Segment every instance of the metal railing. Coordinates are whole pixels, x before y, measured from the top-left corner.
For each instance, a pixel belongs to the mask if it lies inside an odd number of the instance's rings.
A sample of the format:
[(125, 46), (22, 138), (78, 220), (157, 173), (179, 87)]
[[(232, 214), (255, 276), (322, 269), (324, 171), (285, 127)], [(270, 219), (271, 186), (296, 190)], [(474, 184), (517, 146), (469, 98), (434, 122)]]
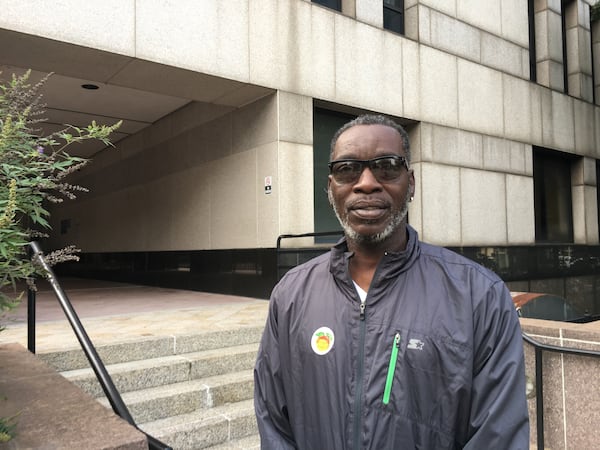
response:
[[(314, 238), (318, 237), (337, 236), (341, 237), (343, 235), (343, 231), (338, 231), (314, 232), (298, 234), (286, 234), (278, 236), (276, 246), (277, 268), (277, 281), (290, 269), (311, 258), (323, 253), (328, 252), (332, 244), (328, 246), (326, 245), (323, 246), (284, 248), (281, 245), (282, 240), (286, 239), (290, 239), (310, 237)], [(284, 255), (292, 255), (295, 259), (292, 264), (283, 262)], [(302, 259), (302, 255), (308, 256), (306, 258)]]
[[(42, 268), (46, 279), (50, 284), (80, 344), (114, 412), (147, 436), (149, 450), (172, 450), (171, 447), (145, 432), (138, 427), (113, 382), (71, 303), (58, 282), (54, 273), (45, 259), (37, 242), (31, 242), (32, 260)], [(30, 289), (28, 293), (28, 349), (35, 354), (35, 292)]]
[(581, 356), (600, 358), (600, 352), (590, 350), (578, 349), (567, 347), (562, 347), (541, 343), (535, 340), (523, 332), (522, 334), (523, 340), (534, 347), (535, 354), (536, 394), (536, 420), (537, 450), (544, 450), (544, 417), (543, 413), (544, 409), (543, 388), (543, 351)]

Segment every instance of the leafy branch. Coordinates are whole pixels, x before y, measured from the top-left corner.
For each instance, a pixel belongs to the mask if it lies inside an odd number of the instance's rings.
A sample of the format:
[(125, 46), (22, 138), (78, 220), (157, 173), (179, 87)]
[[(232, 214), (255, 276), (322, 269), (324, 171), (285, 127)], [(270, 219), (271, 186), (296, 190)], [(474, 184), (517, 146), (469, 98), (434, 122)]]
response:
[[(71, 145), (92, 139), (111, 145), (109, 137), (122, 123), (106, 126), (93, 122), (86, 127), (67, 125), (60, 131), (45, 135), (36, 126), (45, 121), (45, 112), (40, 91), (50, 74), (34, 85), (29, 83), (30, 71), (21, 76), (12, 75), (10, 82), (0, 82), (0, 316), (17, 305), (23, 294), (17, 287), (20, 282), (31, 282), (31, 278), (38, 270), (28, 258), (28, 243), (34, 239), (46, 236), (45, 231), (50, 230), (48, 203), (59, 203), (67, 199), (74, 199), (78, 193), (88, 191), (83, 187), (68, 183), (68, 176), (90, 163), (88, 159), (72, 156), (67, 151)], [(76, 247), (70, 246), (48, 255), (54, 262), (78, 259)]]

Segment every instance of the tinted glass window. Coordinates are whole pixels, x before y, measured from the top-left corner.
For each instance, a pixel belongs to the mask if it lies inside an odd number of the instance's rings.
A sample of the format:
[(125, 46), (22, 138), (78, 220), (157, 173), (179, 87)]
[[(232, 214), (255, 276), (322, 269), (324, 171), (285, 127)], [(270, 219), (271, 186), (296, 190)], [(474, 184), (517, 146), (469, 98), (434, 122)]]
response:
[(330, 8), (339, 11), (341, 11), (341, 0), (312, 0), (313, 3), (316, 3)]
[(534, 149), (534, 164), (533, 168), (534, 178), (534, 198), (536, 242), (561, 243), (573, 243), (572, 197), (571, 190), (571, 161), (568, 157), (543, 149)]
[(404, 34), (404, 0), (384, 0), (383, 5), (383, 10), (384, 28), (389, 30), (394, 31), (400, 34)]
[(319, 232), (339, 230), (340, 225), (329, 204), (327, 196), (327, 183), (329, 171), (327, 165), (329, 161), (331, 140), (334, 134), (342, 125), (355, 118), (355, 116), (339, 113), (319, 108), (315, 108), (313, 116), (313, 160), (314, 182), (314, 214), (315, 232)]

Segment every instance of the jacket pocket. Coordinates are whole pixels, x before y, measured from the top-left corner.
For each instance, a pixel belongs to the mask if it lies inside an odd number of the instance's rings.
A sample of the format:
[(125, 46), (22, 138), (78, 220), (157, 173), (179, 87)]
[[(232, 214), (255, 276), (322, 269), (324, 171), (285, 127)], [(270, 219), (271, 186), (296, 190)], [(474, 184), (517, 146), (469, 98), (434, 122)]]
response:
[(386, 380), (383, 397), (383, 404), (388, 405), (390, 400), (390, 396), (392, 388), (394, 376), (395, 374), (399, 349), (401, 341), (401, 336), (399, 332), (394, 336), (393, 342), (391, 348), (390, 357)]

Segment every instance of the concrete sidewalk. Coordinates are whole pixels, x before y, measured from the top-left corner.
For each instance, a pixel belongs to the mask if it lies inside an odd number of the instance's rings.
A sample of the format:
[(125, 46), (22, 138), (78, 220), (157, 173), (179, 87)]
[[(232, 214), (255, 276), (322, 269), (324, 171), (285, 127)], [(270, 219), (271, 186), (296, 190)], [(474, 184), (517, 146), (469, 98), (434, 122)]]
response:
[[(156, 336), (180, 335), (243, 327), (263, 326), (267, 317), (268, 301), (245, 297), (134, 285), (103, 281), (67, 278), (58, 280), (95, 346)], [(80, 347), (55, 295), (47, 283), (43, 282), (38, 285), (36, 316), (36, 352)], [(3, 316), (0, 323), (7, 328), (0, 333), (0, 343), (16, 342), (27, 347), (27, 301), (26, 296), (18, 308)]]

